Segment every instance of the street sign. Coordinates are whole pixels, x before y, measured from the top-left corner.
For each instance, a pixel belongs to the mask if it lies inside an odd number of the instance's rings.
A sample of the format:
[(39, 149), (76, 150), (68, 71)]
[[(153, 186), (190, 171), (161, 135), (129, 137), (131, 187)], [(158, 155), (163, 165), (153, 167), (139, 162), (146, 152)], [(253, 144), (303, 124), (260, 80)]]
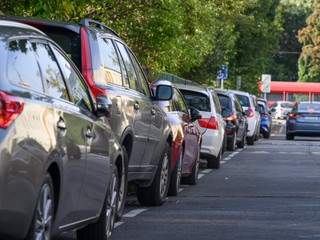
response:
[(262, 74), (261, 81), (262, 83), (261, 87), (261, 91), (265, 93), (270, 93), (270, 89), (271, 75), (267, 74)]
[(227, 79), (228, 77), (228, 69), (227, 65), (222, 65), (221, 64), (220, 69), (217, 74), (217, 79)]

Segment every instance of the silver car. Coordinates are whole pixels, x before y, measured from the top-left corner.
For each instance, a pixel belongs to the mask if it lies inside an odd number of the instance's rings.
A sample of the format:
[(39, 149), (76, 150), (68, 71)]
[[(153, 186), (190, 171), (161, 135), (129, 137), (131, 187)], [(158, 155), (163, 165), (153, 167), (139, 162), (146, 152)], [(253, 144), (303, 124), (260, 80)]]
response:
[(77, 69), (61, 48), (40, 31), (23, 24), (0, 20), (0, 152), (0, 239), (50, 240), (52, 236), (65, 231), (76, 230), (77, 240), (105, 240), (110, 238), (116, 216), (118, 197), (119, 177), (124, 158), (122, 149), (104, 116), (109, 114), (109, 103), (106, 97), (100, 95), (95, 102), (86, 83)]
[(287, 115), (292, 109), (294, 105), (292, 102), (282, 101), (278, 101), (274, 103), (269, 107), (272, 114), (272, 118), (279, 119), (284, 119), (288, 116)]

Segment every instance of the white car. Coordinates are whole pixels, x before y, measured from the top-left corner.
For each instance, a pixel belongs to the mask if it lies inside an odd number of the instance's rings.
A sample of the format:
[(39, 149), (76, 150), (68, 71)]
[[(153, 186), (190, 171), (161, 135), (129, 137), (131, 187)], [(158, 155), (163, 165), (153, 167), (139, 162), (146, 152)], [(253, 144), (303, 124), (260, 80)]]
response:
[(213, 88), (195, 85), (189, 85), (175, 84), (179, 89), (183, 95), (189, 108), (192, 107), (200, 111), (202, 118), (194, 122), (200, 131), (202, 135), (201, 158), (207, 159), (207, 164), (208, 168), (214, 168), (216, 169), (220, 167), (220, 163), (225, 146), (226, 142), (225, 123), (221, 114), (221, 108), (220, 103), (218, 97)]
[(274, 103), (269, 107), (272, 114), (272, 118), (279, 119), (284, 119), (286, 118), (288, 113), (291, 112), (292, 109), (294, 105), (292, 102), (284, 101), (278, 101)]
[(260, 114), (256, 109), (257, 104), (255, 96), (250, 94), (247, 92), (232, 90), (230, 91), (234, 92), (243, 108), (244, 111), (248, 110), (247, 118), (248, 122), (247, 143), (249, 145), (254, 145), (254, 141), (258, 140), (260, 133)]

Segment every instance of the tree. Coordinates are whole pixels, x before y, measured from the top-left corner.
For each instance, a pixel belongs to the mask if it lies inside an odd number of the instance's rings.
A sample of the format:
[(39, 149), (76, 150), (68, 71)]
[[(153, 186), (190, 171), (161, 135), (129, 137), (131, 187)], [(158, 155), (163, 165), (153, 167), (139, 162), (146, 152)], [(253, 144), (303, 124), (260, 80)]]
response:
[(298, 65), (299, 63), (299, 81), (304, 82), (320, 82), (320, 22), (320, 0), (314, 0), (313, 7), (313, 13), (307, 18), (306, 23), (307, 21), (307, 26), (299, 31), (299, 40), (303, 45), (301, 55), (300, 54)]

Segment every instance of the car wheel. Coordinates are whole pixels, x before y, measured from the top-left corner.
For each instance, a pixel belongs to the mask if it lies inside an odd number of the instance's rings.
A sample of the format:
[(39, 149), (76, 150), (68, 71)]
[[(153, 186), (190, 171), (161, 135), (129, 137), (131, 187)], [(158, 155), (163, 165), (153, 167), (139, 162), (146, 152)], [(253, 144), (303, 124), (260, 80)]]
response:
[(178, 195), (179, 189), (180, 189), (181, 175), (183, 159), (183, 148), (182, 148), (179, 155), (175, 166), (171, 174), (170, 182), (169, 186), (168, 195), (170, 196), (174, 196)]
[(237, 142), (237, 147), (240, 148), (244, 148), (245, 144), (246, 136), (246, 132), (244, 132), (243, 135), (242, 140), (239, 142)]
[(266, 132), (264, 132), (263, 135), (264, 138), (267, 139), (270, 137), (270, 131)]
[(247, 137), (247, 144), (250, 145), (254, 145), (254, 141), (255, 135), (254, 135), (250, 137)]
[(137, 195), (139, 203), (143, 205), (154, 206), (159, 206), (166, 202), (166, 199), (168, 191), (170, 178), (170, 169), (171, 155), (171, 151), (170, 147), (168, 143), (167, 142), (163, 153), (158, 165), (158, 169), (151, 186), (147, 187), (138, 187)]
[(49, 173), (47, 173), (43, 184), (41, 188), (40, 193), (36, 207), (32, 223), (29, 230), (26, 240), (36, 240), (38, 239), (47, 240), (51, 239), (51, 234), (54, 217), (54, 205), (55, 201), (54, 196), (54, 190), (53, 186), (52, 179)]
[(237, 135), (236, 130), (233, 135), (233, 138), (229, 141), (227, 141), (227, 150), (230, 151), (234, 151), (236, 149)]
[(217, 156), (209, 157), (207, 160), (207, 167), (211, 169), (219, 169), (220, 167), (220, 162), (222, 157), (222, 153), (221, 148)]
[(182, 182), (183, 184), (196, 185), (198, 180), (199, 167), (200, 161), (200, 148), (201, 148), (199, 145), (199, 149), (197, 154), (196, 157), (193, 168), (192, 169), (191, 175), (190, 175), (186, 177), (182, 178)]
[(123, 158), (123, 162), (119, 168), (121, 167), (121, 171), (118, 170), (120, 176), (119, 177), (119, 189), (117, 206), (116, 217), (116, 221), (120, 220), (122, 217), (124, 211), (126, 199), (128, 182), (128, 154), (126, 149), (125, 146), (122, 146), (124, 159)]
[(90, 224), (83, 228), (76, 231), (77, 235), (77, 240), (109, 240), (111, 237), (116, 217), (118, 194), (119, 181), (118, 176), (117, 170), (115, 169), (112, 175), (109, 185), (107, 193), (106, 198), (103, 205), (102, 210), (98, 219), (95, 223)]
[(286, 133), (286, 140), (294, 140), (294, 135), (289, 133)]

